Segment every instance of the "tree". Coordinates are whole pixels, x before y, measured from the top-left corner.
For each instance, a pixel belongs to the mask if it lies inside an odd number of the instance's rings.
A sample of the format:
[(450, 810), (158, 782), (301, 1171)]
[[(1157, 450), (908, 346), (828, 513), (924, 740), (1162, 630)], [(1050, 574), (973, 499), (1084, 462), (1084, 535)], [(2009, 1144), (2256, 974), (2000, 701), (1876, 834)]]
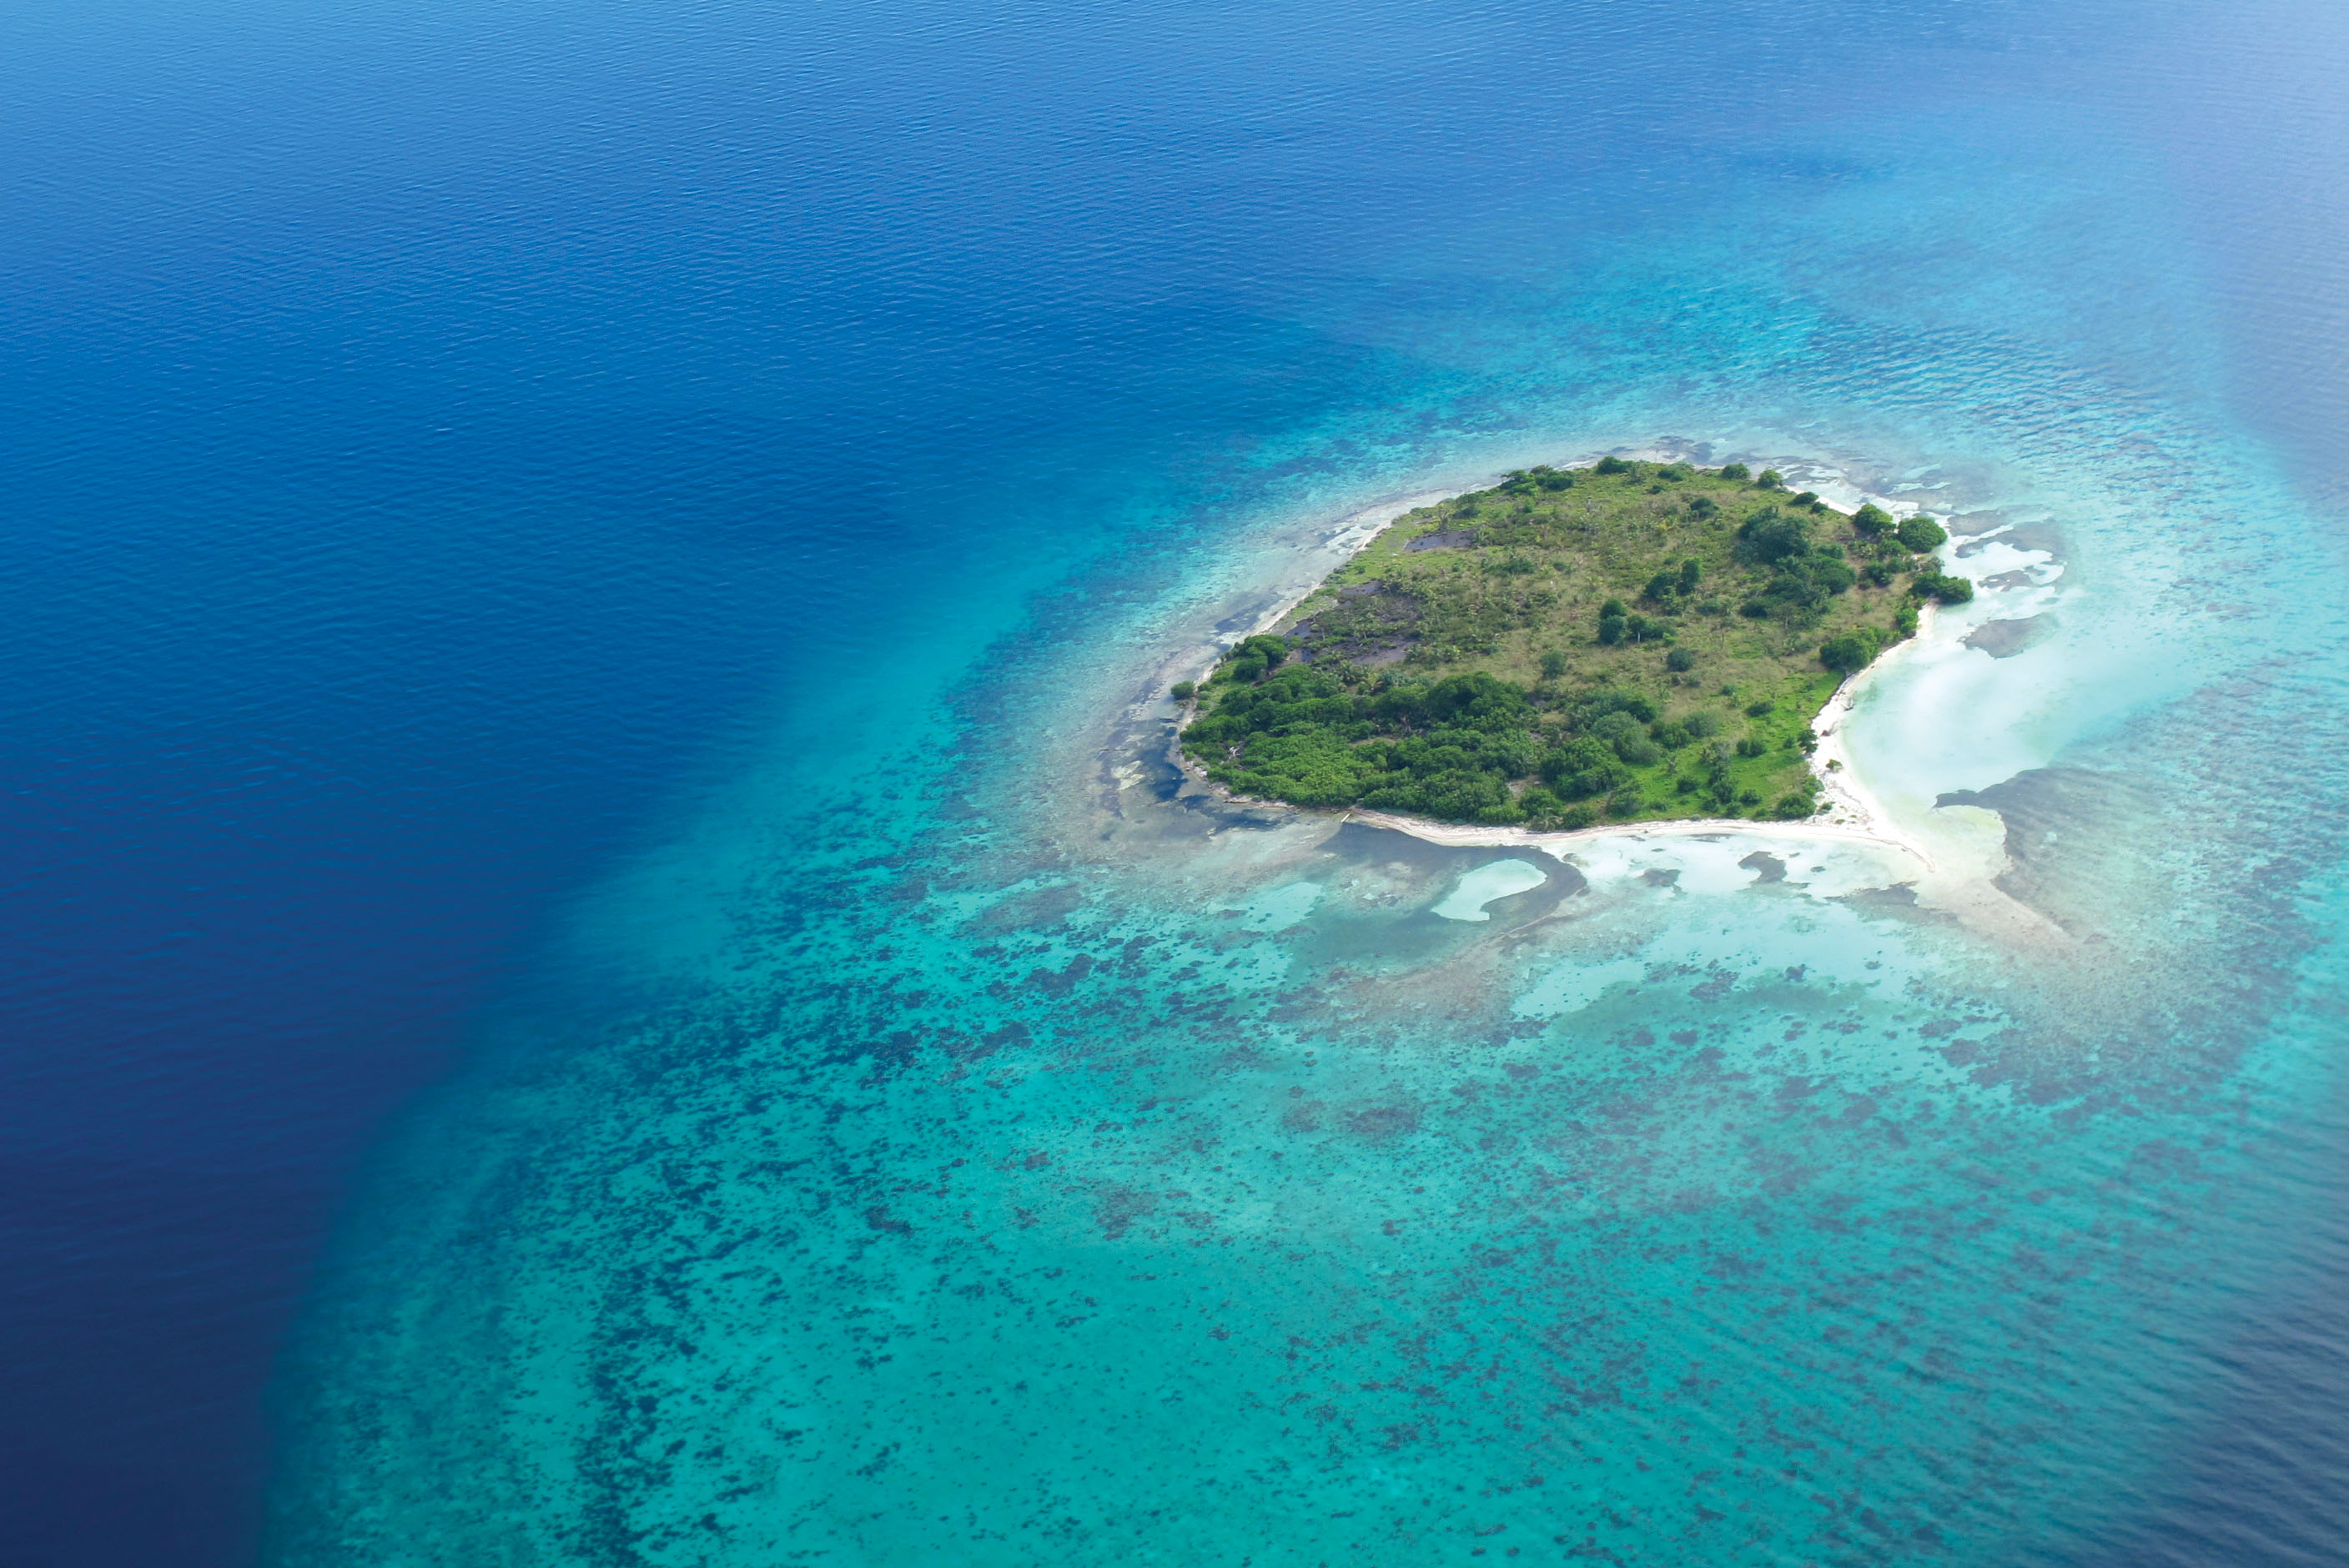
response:
[(1702, 579), (1702, 572), (1701, 562), (1692, 557), (1682, 562), (1678, 574), (1678, 592), (1684, 595), (1693, 593)]
[(1598, 624), (1597, 641), (1603, 645), (1613, 645), (1623, 642), (1628, 629), (1628, 619), (1623, 614), (1604, 615)]
[(1600, 458), (1595, 466), (1595, 472), (1603, 475), (1617, 475), (1632, 471), (1633, 466), (1618, 458), (1611, 455)]
[(1641, 598), (1651, 603), (1662, 603), (1668, 601), (1676, 591), (1678, 579), (1674, 572), (1660, 571), (1650, 579), (1642, 592)]
[(1187, 681), (1175, 682), (1170, 689), (1172, 696), (1178, 701), (1189, 701), (1195, 696), (1197, 689), (1195, 683)]
[(1683, 673), (1692, 669), (1695, 662), (1693, 655), (1686, 649), (1674, 648), (1666, 656), (1666, 668), (1672, 673)]
[(1889, 514), (1871, 503), (1862, 505), (1852, 516), (1852, 524), (1856, 532), (1865, 538), (1874, 539), (1879, 537), (1892, 527), (1893, 521)]
[(1785, 481), (1782, 475), (1774, 469), (1764, 469), (1754, 480), (1754, 484), (1760, 488), (1770, 489), (1783, 488)]
[(1912, 552), (1922, 553), (1936, 549), (1947, 541), (1948, 533), (1929, 516), (1920, 514), (1899, 523), (1895, 532), (1900, 544)]
[(1723, 466), (1718, 471), (1718, 477), (1725, 480), (1745, 480), (1751, 477), (1751, 470), (1746, 465), (1740, 463), (1732, 463)]

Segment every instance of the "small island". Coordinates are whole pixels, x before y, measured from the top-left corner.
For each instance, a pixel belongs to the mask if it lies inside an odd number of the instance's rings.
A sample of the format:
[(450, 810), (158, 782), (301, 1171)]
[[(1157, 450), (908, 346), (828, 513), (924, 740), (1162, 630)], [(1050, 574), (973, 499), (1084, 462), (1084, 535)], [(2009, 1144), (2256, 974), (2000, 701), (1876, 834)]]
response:
[(1933, 553), (1948, 535), (1925, 515), (1899, 521), (1871, 504), (1846, 515), (1808, 492), (1790, 493), (1776, 472), (1605, 459), (1588, 469), (1516, 470), (1496, 486), (1411, 512), (1387, 528), (1269, 632), (1243, 639), (1204, 682), (1174, 688), (1192, 707), (1179, 744), (1207, 778), (1234, 795), (1316, 808), (1361, 807), (1449, 821), (1570, 831), (1600, 823), (1740, 817), (1798, 820), (1820, 809), (1812, 724), (1838, 685), (1916, 629), (1920, 603), (1971, 599), (1971, 583), (1940, 573)]

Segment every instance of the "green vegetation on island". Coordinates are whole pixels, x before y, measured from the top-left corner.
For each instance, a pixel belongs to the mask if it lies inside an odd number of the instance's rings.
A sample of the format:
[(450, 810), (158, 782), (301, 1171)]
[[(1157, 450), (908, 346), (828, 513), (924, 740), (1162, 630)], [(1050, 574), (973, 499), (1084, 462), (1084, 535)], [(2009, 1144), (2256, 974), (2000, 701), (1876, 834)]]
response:
[(1940, 573), (1931, 553), (1948, 536), (1928, 517), (1899, 521), (1870, 504), (1848, 515), (1736, 464), (1715, 469), (1608, 459), (1587, 469), (1534, 469), (1510, 474), (1503, 484), (1405, 515), (1328, 580), (1274, 632), (1240, 642), (1205, 683), (1174, 689), (1198, 705), (1181, 743), (1211, 779), (1238, 795), (1325, 808), (1356, 805), (1454, 821), (1569, 830), (1599, 822), (1739, 816), (1797, 819), (1818, 810), (1811, 723), (1841, 681), (1914, 631), (1920, 601), (1963, 602), (1971, 583)]

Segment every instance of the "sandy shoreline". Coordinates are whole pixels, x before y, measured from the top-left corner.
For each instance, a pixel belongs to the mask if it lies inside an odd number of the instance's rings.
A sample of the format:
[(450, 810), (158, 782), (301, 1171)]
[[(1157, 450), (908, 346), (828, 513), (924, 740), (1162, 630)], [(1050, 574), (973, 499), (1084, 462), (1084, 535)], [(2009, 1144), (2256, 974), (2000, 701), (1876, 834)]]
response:
[[(1758, 820), (1744, 819), (1691, 819), (1597, 825), (1580, 830), (1547, 831), (1521, 828), (1443, 823), (1354, 807), (1335, 814), (1339, 819), (1402, 832), (1426, 841), (1452, 847), (1521, 847), (1564, 853), (1576, 846), (1614, 840), (1642, 841), (1671, 838), (1714, 839), (1746, 837), (1780, 842), (1808, 841), (1863, 844), (1903, 853), (1917, 860), (1922, 872), (1932, 869), (1923, 851), (1908, 841), (1855, 826), (1794, 820)], [(1257, 804), (1228, 797), (1237, 804)]]

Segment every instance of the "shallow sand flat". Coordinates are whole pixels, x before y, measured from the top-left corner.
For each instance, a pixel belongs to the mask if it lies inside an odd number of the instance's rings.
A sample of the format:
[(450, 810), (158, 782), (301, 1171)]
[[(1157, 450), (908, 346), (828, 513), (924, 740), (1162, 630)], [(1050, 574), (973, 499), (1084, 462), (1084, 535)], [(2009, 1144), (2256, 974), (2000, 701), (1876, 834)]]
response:
[(1480, 923), (1492, 919), (1486, 906), (1502, 900), (1540, 887), (1549, 880), (1548, 873), (1523, 860), (1505, 859), (1480, 865), (1463, 874), (1449, 893), (1431, 909), (1433, 913), (1444, 919)]

